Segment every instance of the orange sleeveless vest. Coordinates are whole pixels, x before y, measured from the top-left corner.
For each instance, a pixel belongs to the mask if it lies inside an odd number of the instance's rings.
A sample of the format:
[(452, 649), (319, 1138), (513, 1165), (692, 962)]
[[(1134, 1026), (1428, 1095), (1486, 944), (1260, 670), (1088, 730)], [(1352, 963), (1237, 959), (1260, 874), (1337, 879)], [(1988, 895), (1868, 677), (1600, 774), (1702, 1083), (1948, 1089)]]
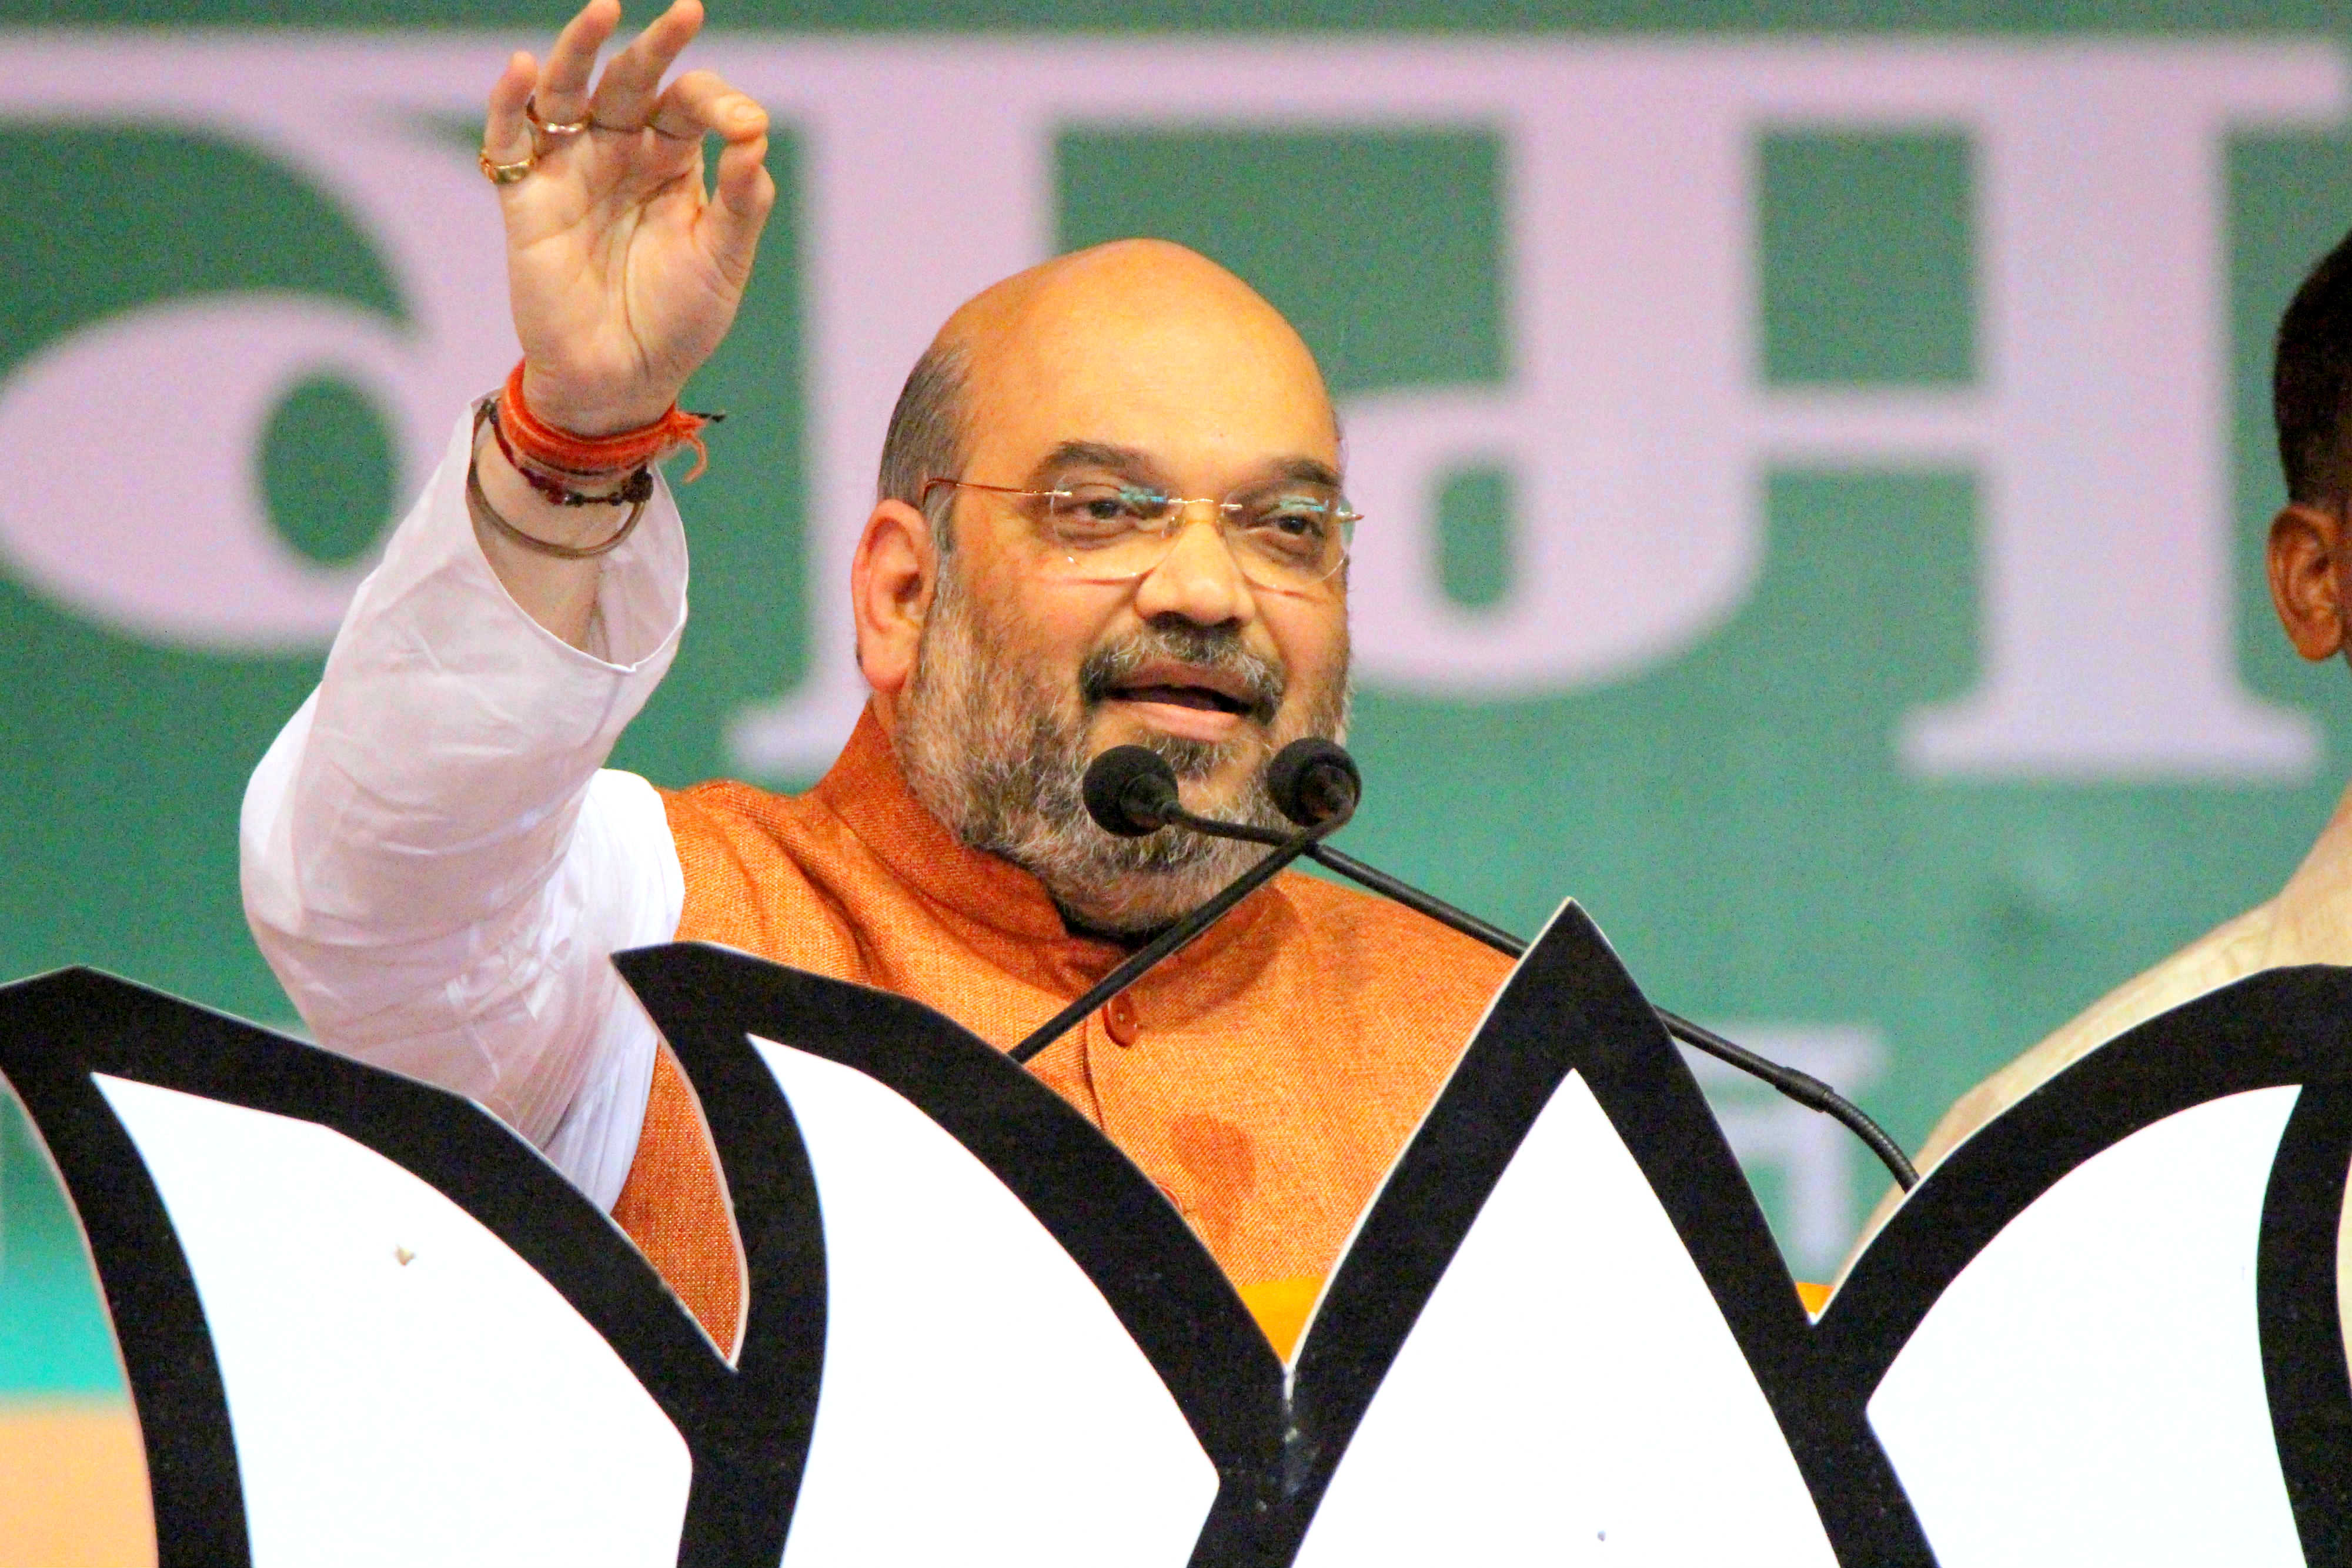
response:
[[(1510, 967), (1498, 954), (1394, 905), (1302, 874), (1286, 873), (1033, 1061), (1033, 1071), (1096, 1124), (1163, 1187), (1238, 1286), (1325, 1274), (1381, 1177), (1425, 1108)], [(679, 939), (714, 941), (804, 969), (898, 992), (934, 1007), (1002, 1049), (1013, 1045), (1125, 956), (1118, 947), (1070, 935), (1040, 883), (1010, 863), (964, 848), (908, 791), (883, 731), (868, 711), (832, 771), (809, 794), (788, 798), (723, 780), (666, 795), (668, 820), (686, 876)], [(659, 1054), (639, 1151), (613, 1215), (722, 1346), (734, 1344), (743, 1292), (740, 1256), (721, 1183), (692, 1091), (666, 1048)]]

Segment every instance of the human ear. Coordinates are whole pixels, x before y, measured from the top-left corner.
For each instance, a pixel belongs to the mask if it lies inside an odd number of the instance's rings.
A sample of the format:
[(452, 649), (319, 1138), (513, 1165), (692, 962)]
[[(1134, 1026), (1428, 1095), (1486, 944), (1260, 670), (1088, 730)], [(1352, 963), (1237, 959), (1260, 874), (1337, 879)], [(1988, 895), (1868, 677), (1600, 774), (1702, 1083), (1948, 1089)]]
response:
[(918, 508), (894, 498), (878, 503), (865, 526), (852, 565), (852, 604), (859, 664), (868, 685), (877, 692), (894, 697), (908, 684), (936, 585), (937, 559), (929, 521)]
[(2268, 536), (2266, 561), (2273, 602), (2281, 623), (2297, 652), (2308, 661), (2326, 660), (2346, 648), (2347, 580), (2352, 580), (2352, 559), (2347, 559), (2347, 533), (2342, 514), (2293, 502), (2274, 516)]

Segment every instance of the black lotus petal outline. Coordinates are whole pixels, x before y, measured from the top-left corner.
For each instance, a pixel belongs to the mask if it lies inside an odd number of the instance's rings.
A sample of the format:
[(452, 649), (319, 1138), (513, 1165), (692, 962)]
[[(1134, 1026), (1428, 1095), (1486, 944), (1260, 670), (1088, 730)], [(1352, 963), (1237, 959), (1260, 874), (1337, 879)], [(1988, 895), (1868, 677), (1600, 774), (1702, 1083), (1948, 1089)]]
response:
[(732, 1163), (749, 1186), (743, 1240), (768, 1301), (750, 1317), (732, 1366), (611, 1219), (492, 1116), (469, 1101), (92, 970), (74, 968), (0, 988), (0, 1065), (47, 1148), (80, 1219), (116, 1333), (146, 1449), (161, 1568), (235, 1568), (252, 1560), (227, 1399), (192, 1272), (153, 1180), (91, 1075), (101, 1073), (327, 1126), (392, 1161), (448, 1197), (536, 1270), (604, 1338), (685, 1439), (693, 1470), (678, 1561), (700, 1563), (774, 1563), (780, 1556), (813, 1427), (824, 1341), (824, 1263), (814, 1186), (795, 1130), (769, 1119), (781, 1097), (740, 1096), (725, 1105), (727, 1128), (747, 1144)]
[(2315, 967), (2262, 974), (2149, 1022), (2080, 1061), (1969, 1141), (1898, 1211), (1817, 1323), (1804, 1314), (1753, 1196), (1681, 1058), (1591, 920), (1570, 904), (1517, 969), (1379, 1194), (1332, 1280), (1288, 1379), (1224, 1277), (1160, 1189), (1064, 1101), (976, 1037), (911, 1000), (697, 944), (641, 949), (615, 959), (677, 1051), (703, 1104), (734, 1201), (751, 1278), (743, 1347), (731, 1367), (608, 1218), (486, 1113), (458, 1098), (88, 969), (66, 971), (0, 989), (0, 1058), (80, 1213), (142, 1417), (164, 1564), (249, 1562), (228, 1410), (192, 1276), (152, 1182), (90, 1075), (101, 1072), (320, 1124), (384, 1155), (454, 1200), (551, 1282), (611, 1344), (685, 1438), (695, 1471), (678, 1561), (699, 1564), (774, 1563), (782, 1553), (819, 1404), (824, 1334), (824, 1246), (813, 1172), (789, 1103), (750, 1038), (770, 1039), (867, 1073), (920, 1109), (1005, 1183), (1087, 1274), (1165, 1383), (1221, 1477), (1192, 1563), (1256, 1567), (1290, 1562), (1371, 1397), (1529, 1126), (1570, 1073), (1580, 1074), (1664, 1207), (1766, 1396), (1842, 1563), (1933, 1563), (1934, 1556), (1864, 1413), (1871, 1392), (1947, 1285), (2008, 1222), (2082, 1162), (2171, 1113), (2247, 1089), (2303, 1086), (2273, 1166), (2262, 1217), (2258, 1312), (2273, 1427), (2298, 1533), (2312, 1562), (2343, 1561), (2352, 1538), (2352, 1396), (2336, 1316), (2334, 1239), (2352, 1150), (2352, 1076), (2340, 1026), (2352, 1013), (2352, 972)]

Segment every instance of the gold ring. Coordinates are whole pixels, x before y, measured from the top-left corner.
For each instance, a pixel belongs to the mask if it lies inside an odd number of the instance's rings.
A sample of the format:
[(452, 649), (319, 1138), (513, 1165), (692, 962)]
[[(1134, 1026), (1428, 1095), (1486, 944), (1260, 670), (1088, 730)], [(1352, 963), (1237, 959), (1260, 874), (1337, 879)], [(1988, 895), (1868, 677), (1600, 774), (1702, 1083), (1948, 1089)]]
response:
[(526, 99), (525, 110), (526, 118), (536, 134), (559, 138), (579, 134), (590, 129), (593, 120), (586, 115), (575, 121), (560, 123), (544, 120), (536, 110), (534, 93)]
[(520, 182), (532, 171), (536, 159), (535, 152), (517, 162), (502, 163), (493, 162), (486, 148), (478, 153), (478, 165), (483, 174), (494, 184), (503, 186)]

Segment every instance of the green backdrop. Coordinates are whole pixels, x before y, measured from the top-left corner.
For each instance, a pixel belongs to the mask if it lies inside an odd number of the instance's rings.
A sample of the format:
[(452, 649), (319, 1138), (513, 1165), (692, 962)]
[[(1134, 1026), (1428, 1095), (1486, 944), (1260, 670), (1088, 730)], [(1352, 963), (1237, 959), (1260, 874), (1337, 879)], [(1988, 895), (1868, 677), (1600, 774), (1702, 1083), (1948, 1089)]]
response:
[[(1922, 779), (1903, 768), (1893, 740), (1905, 710), (1965, 691), (1979, 667), (1979, 480), (1966, 466), (1777, 470), (1768, 476), (1762, 575), (1732, 619), (1656, 666), (1561, 696), (1476, 703), (1364, 690), (1354, 740), (1371, 788), (1349, 848), (1506, 925), (1531, 930), (1564, 894), (1585, 901), (1650, 991), (1677, 1011), (1716, 1020), (1861, 1028), (1884, 1044), (1885, 1061), (1859, 1097), (1912, 1145), (1956, 1094), (2115, 983), (2276, 889), (2342, 789), (2352, 713), (2344, 671), (2299, 664), (2273, 623), (2259, 570), (2263, 528), (2280, 497), (2266, 411), (2268, 336), (2301, 271), (2352, 223), (2352, 141), (2324, 131), (2235, 135), (2224, 159), (2240, 675), (2248, 689), (2316, 723), (2323, 754), (2308, 779), (2246, 784)], [(99, 627), (0, 575), (0, 979), (88, 962), (264, 1021), (291, 1019), (238, 913), (234, 823), (246, 774), (319, 674), (320, 653), (239, 658), (153, 646)], [(1502, 382), (1513, 362), (1501, 263), (1502, 143), (1472, 129), (1068, 131), (1056, 141), (1057, 237), (1066, 246), (1143, 231), (1187, 241), (1234, 266), (1300, 324), (1339, 392)], [(210, 292), (285, 290), (340, 298), (398, 322), (406, 306), (366, 236), (314, 183), (262, 152), (202, 131), (98, 118), (0, 121), (0, 378), (64, 335), (139, 305)], [(1970, 385), (1976, 377), (1975, 150), (1962, 132), (1764, 134), (1755, 146), (1761, 377), (1780, 386)], [(742, 322), (697, 388), (701, 402), (734, 410), (710, 476), (689, 493), (698, 617), (674, 675), (623, 744), (617, 763), (674, 784), (725, 771), (725, 720), (803, 668), (804, 315), (801, 152), (787, 126), (772, 160), (784, 194)], [(1573, 36), (1634, 29), (1864, 34), (1890, 26), (1885, 6), (1818, 4), (1568, 4), (1505, 0), (1119, 5), (1009, 0), (816, 5), (744, 2), (718, 8), (723, 27), (749, 29), (1418, 29)], [(0, 1391), (108, 1391), (118, 1376), (68, 1216), (24, 1125), (0, 1116)], [(273, 523), (300, 551), (329, 563), (361, 557), (396, 506), (387, 438), (365, 396), (330, 378), (293, 390), (273, 417), (261, 459)], [(0, 24), (269, 27), (512, 26), (526, 44), (554, 17), (547, 6), (355, 0), (193, 5), (11, 2)], [(1990, 5), (1948, 0), (1906, 7), (1898, 27), (1934, 34), (2222, 32), (2341, 42), (2323, 6), (2283, 4)], [(1440, 568), (1446, 592), (1465, 607), (1496, 602), (1511, 580), (1511, 476), (1473, 467), (1445, 486)], [(1848, 1201), (1855, 1217), (1876, 1187), (1857, 1166)]]

